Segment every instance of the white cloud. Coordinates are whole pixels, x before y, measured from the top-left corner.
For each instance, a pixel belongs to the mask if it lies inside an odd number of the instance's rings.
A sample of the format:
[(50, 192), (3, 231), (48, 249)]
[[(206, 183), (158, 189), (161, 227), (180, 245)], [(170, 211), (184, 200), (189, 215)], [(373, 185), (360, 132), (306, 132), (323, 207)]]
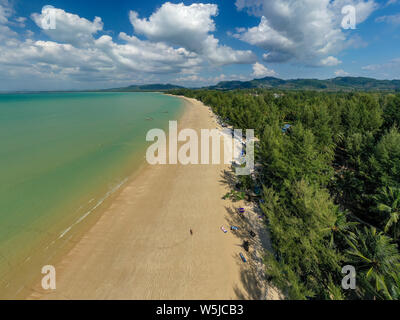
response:
[(370, 65), (364, 66), (363, 65), (362, 70), (373, 71), (374, 71), (380, 68), (380, 65), (374, 64), (376, 65)]
[(8, 18), (10, 14), (10, 10), (6, 7), (4, 5), (0, 4), (0, 23), (3, 24), (7, 23), (8, 22)]
[(78, 46), (68, 43), (60, 43), (53, 41), (35, 41), (29, 40), (21, 41), (15, 38), (9, 38), (4, 42), (0, 43), (0, 78), (6, 85), (2, 85), (2, 89), (7, 88), (14, 80), (19, 89), (24, 85), (24, 89), (34, 88), (41, 81), (45, 82), (45, 87), (58, 85), (63, 87), (70, 86), (81, 88), (80, 83), (85, 82), (89, 88), (103, 86), (110, 87), (112, 83), (127, 84), (142, 79), (143, 83), (154, 74), (158, 74), (160, 79), (165, 74), (178, 74), (188, 70), (195, 69), (204, 62), (196, 55), (182, 48), (173, 48), (165, 44), (139, 40), (138, 38), (121, 33), (120, 37), (121, 43), (117, 44), (111, 37), (105, 35), (93, 41), (89, 46)]
[(208, 4), (196, 3), (186, 7), (183, 3), (177, 4), (165, 3), (147, 19), (140, 19), (137, 12), (130, 11), (130, 20), (134, 28), (135, 32), (144, 35), (150, 40), (164, 42), (172, 45), (179, 46), (203, 56), (213, 64), (218, 65), (222, 65), (236, 63), (250, 63), (254, 62), (256, 58), (252, 52), (248, 50), (235, 50), (227, 46), (220, 45), (219, 40), (214, 37), (211, 32), (215, 31), (215, 24), (213, 19), (218, 13), (218, 7), (214, 4)]
[(103, 36), (96, 41), (96, 45), (109, 55), (117, 63), (137, 71), (144, 71), (154, 73), (178, 73), (185, 69), (189, 69), (201, 64), (202, 61), (197, 54), (190, 52), (183, 48), (173, 48), (163, 43), (146, 41), (141, 40), (134, 36), (129, 36), (122, 32), (118, 38), (127, 42), (123, 45), (115, 44), (109, 36)]
[(229, 76), (228, 78), (225, 74), (221, 74), (217, 76), (212, 79), (212, 80), (214, 83), (218, 83), (222, 81), (225, 81), (229, 80)]
[(397, 78), (400, 71), (400, 58), (395, 58), (385, 63), (379, 64), (373, 64), (364, 66), (360, 69), (367, 71), (375, 71), (382, 74), (383, 73), (387, 74), (391, 73)]
[(218, 83), (224, 81), (233, 81), (231, 80), (247, 81), (251, 79), (247, 76), (239, 74), (230, 74), (228, 75), (224, 74), (220, 74), (217, 76), (208, 78), (208, 82), (209, 81), (213, 83)]
[(16, 20), (15, 21), (18, 26), (18, 27), (23, 28), (26, 26), (25, 23), (27, 19), (28, 18), (22, 17), (18, 17), (14, 19)]
[(400, 57), (398, 57), (382, 63), (372, 64), (364, 66), (361, 69), (365, 72), (365, 76), (373, 76), (374, 78), (381, 79), (399, 79), (400, 69)]
[(122, 33), (119, 38), (125, 43), (121, 44), (115, 43), (111, 37), (105, 35), (95, 40), (91, 47), (76, 47), (70, 44), (59, 43), (52, 41), (37, 41), (27, 40), (23, 42), (16, 40), (10, 40), (0, 47), (0, 69), (6, 74), (12, 70), (13, 76), (22, 75), (33, 75), (43, 78), (53, 77), (61, 80), (86, 81), (94, 82), (99, 81), (123, 81), (143, 77), (143, 73), (160, 74), (178, 73), (198, 65), (202, 62), (196, 55), (183, 49), (174, 49), (162, 43), (156, 43), (140, 40)]
[(320, 64), (323, 66), (335, 66), (341, 63), (342, 62), (335, 57), (331, 56), (330, 56), (326, 58), (325, 58), (320, 61)]
[(344, 77), (349, 75), (349, 73), (341, 69), (338, 70), (333, 73), (338, 77)]
[(195, 75), (191, 75), (179, 77), (174, 80), (179, 83), (194, 82), (198, 83), (199, 82), (205, 82), (208, 80), (198, 75), (194, 74)]
[(398, 0), (388, 0), (385, 6), (388, 6), (394, 4), (398, 2)]
[(355, 7), (356, 15), (356, 24), (360, 24), (364, 22), (371, 14), (374, 11), (378, 8), (378, 4), (373, 0), (335, 0), (330, 3), (330, 8), (339, 22), (339, 24), (342, 19), (341, 11), (344, 6), (350, 5)]
[(352, 5), (356, 6), (357, 23), (364, 22), (377, 6), (373, 0), (306, 0), (302, 1), (292, 0), (237, 0), (236, 5), (239, 10), (245, 9), (251, 14), (261, 18), (259, 25), (252, 27), (240, 32), (236, 33), (235, 37), (253, 45), (257, 46), (267, 51), (262, 58), (268, 62), (282, 62), (293, 61), (302, 63), (306, 65), (334, 65), (338, 60), (334, 56), (352, 43), (340, 25), (342, 18), (341, 10), (344, 5)]
[(218, 15), (218, 7), (214, 4), (208, 4), (196, 3), (186, 7), (183, 3), (177, 4), (173, 4), (168, 2), (163, 5), (147, 19), (139, 19), (138, 12), (130, 11), (130, 20), (134, 28), (136, 33), (143, 34), (149, 39), (155, 41), (163, 41), (187, 48), (192, 51), (198, 51), (202, 49), (201, 44), (207, 37), (209, 33), (215, 30), (215, 24), (212, 17)]
[(254, 76), (256, 78), (260, 78), (270, 76), (277, 76), (277, 73), (273, 70), (269, 69), (265, 66), (264, 65), (257, 62), (254, 64), (253, 65), (253, 71), (252, 76)]
[(389, 15), (377, 17), (375, 20), (377, 22), (384, 22), (395, 25), (399, 25), (400, 23), (400, 14), (396, 14), (392, 15)]
[[(95, 17), (93, 22), (74, 14), (68, 13), (61, 9), (56, 8), (52, 9), (56, 23), (56, 29), (43, 29), (41, 30), (53, 40), (59, 42), (72, 44), (76, 46), (89, 45), (94, 41), (93, 35), (102, 30), (103, 30), (103, 23), (101, 18)], [(42, 26), (42, 20), (45, 18), (44, 13), (39, 14), (34, 12), (31, 17), (40, 29)]]
[(9, 17), (13, 14), (13, 8), (9, 0), (0, 0), (0, 23), (5, 23), (7, 22)]
[(0, 41), (3, 41), (9, 37), (16, 37), (17, 35), (16, 33), (9, 28), (8, 24), (10, 24), (9, 18), (11, 17), (12, 13), (12, 9), (9, 4), (8, 1), (1, 0), (0, 3)]
[[(41, 35), (34, 36), (32, 30), (26, 30), (19, 35), (8, 27), (11, 20), (15, 22), (14, 27), (21, 27), (26, 22), (24, 18), (13, 17), (13, 12), (10, 7), (3, 7), (4, 0), (0, 0), (0, 53), (0, 80), (6, 84), (2, 89), (10, 87), (12, 82), (19, 87), (25, 85), (24, 89), (34, 87), (39, 83), (46, 83), (47, 89), (49, 84), (53, 87), (57, 85), (82, 88), (82, 83), (89, 84), (88, 88), (103, 86), (109, 87), (115, 84), (128, 84), (132, 82), (161, 82), (172, 74), (183, 80), (198, 82), (208, 79), (197, 75), (200, 71), (211, 63), (212, 66), (239, 63), (254, 62), (255, 56), (251, 51), (236, 50), (222, 44), (210, 33), (215, 30), (215, 24), (212, 18), (218, 13), (217, 6), (200, 4), (190, 6), (165, 4), (148, 19), (139, 20), (133, 11), (130, 16), (135, 31), (144, 35), (148, 39), (143, 39), (121, 32), (117, 41), (103, 31), (103, 20), (98, 16), (92, 21), (58, 8), (53, 9), (56, 15), (56, 29), (40, 30), (50, 39), (45, 41), (33, 41)], [(30, 17), (41, 29), (43, 14), (33, 13)]]

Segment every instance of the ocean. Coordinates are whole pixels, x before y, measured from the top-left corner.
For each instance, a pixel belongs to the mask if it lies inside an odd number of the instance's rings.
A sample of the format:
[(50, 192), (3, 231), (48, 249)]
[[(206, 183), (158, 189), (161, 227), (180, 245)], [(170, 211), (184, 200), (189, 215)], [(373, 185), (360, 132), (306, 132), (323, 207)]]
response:
[(155, 128), (168, 129), (168, 120), (177, 120), (183, 109), (183, 101), (178, 98), (155, 93), (40, 93), (36, 94), (0, 94), (0, 298), (14, 298), (29, 294), (30, 285), (41, 276), (41, 270), (44, 265), (54, 263), (61, 254), (70, 248), (91, 222), (96, 221), (101, 207), (131, 177), (145, 164), (146, 147), (152, 142), (146, 142), (146, 131)]

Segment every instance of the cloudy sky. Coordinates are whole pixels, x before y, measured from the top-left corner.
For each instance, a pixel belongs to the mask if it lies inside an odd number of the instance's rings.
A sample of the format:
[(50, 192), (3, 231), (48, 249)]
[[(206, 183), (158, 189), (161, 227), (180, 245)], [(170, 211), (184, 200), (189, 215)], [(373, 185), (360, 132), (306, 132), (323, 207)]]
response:
[[(385, 79), (400, 78), (400, 0), (211, 0), (207, 1), (113, 0), (0, 0), (0, 91), (15, 90), (42, 90), (106, 88), (145, 83), (174, 83), (192, 87), (213, 84), (223, 80), (245, 80), (270, 76), (285, 78), (317, 78), (324, 79), (339, 76), (364, 76)], [(349, 22), (351, 11), (342, 12), (347, 5), (355, 9), (355, 29), (343, 28), (343, 22)]]

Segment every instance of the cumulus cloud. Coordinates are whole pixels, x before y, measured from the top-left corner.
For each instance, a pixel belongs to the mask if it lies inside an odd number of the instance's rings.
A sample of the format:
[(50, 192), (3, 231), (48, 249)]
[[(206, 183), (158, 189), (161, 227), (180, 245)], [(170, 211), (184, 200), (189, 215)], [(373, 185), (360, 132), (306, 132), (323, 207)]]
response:
[[(56, 22), (56, 29), (42, 29), (45, 34), (49, 36), (53, 40), (59, 42), (72, 44), (76, 46), (89, 45), (94, 41), (93, 35), (99, 31), (103, 30), (103, 23), (101, 17), (95, 17), (93, 22), (74, 14), (69, 13), (61, 9), (53, 8), (51, 10)], [(30, 15), (39, 28), (42, 28), (42, 22), (46, 16), (46, 12), (39, 13), (34, 13)]]
[(375, 77), (379, 79), (398, 79), (398, 76), (400, 72), (400, 57), (396, 58), (395, 58), (383, 63), (373, 64), (367, 65), (362, 67), (362, 71), (366, 72), (366, 76), (369, 76), (373, 71)]
[(0, 2), (0, 41), (3, 41), (9, 37), (16, 37), (17, 35), (16, 33), (9, 28), (8, 24), (10, 23), (9, 18), (11, 17), (12, 13), (12, 9), (9, 4), (8, 1), (2, 0)]
[(201, 61), (196, 55), (181, 48), (175, 49), (164, 44), (140, 40), (122, 33), (119, 39), (125, 42), (121, 44), (115, 43), (111, 37), (105, 35), (95, 40), (91, 47), (76, 47), (70, 44), (59, 43), (52, 41), (37, 41), (27, 40), (23, 42), (17, 40), (11, 41), (0, 47), (0, 68), (5, 71), (12, 71), (13, 75), (22, 74), (29, 74), (47, 78), (52, 77), (65, 80), (69, 78), (76, 81), (113, 81), (134, 79), (144, 73), (160, 74), (179, 73), (186, 69), (199, 65)]
[[(10, 5), (4, 6), (5, 0), (0, 0), (0, 40), (0, 78), (21, 83), (24, 82), (31, 86), (41, 79), (61, 83), (66, 80), (77, 87), (80, 82), (85, 82), (97, 87), (96, 82), (109, 87), (113, 83), (129, 83), (137, 81), (160, 81), (172, 74), (177, 75), (181, 80), (196, 81), (206, 80), (197, 74), (210, 64), (213, 66), (240, 63), (255, 62), (255, 55), (249, 50), (236, 50), (223, 44), (211, 34), (215, 29), (214, 17), (219, 13), (217, 5), (197, 4), (188, 6), (166, 3), (147, 19), (139, 19), (135, 12), (130, 12), (130, 19), (136, 33), (144, 35), (146, 39), (140, 39), (133, 34), (120, 33), (117, 41), (103, 31), (103, 20), (96, 16), (92, 21), (58, 8), (51, 9), (56, 19), (56, 29), (42, 29), (42, 22), (45, 12), (32, 14), (31, 17), (41, 32), (47, 36), (45, 41), (35, 41), (33, 31), (27, 30), (19, 35), (8, 27), (11, 19), (22, 27), (27, 19), (14, 16)], [(22, 78), (27, 81), (17, 80)]]
[(342, 18), (341, 10), (344, 5), (353, 5), (356, 9), (356, 23), (362, 23), (378, 7), (373, 0), (306, 0), (302, 1), (290, 0), (237, 0), (236, 5), (239, 10), (247, 10), (247, 12), (261, 18), (258, 25), (236, 33), (235, 37), (253, 45), (257, 46), (267, 51), (262, 58), (268, 62), (283, 62), (294, 61), (309, 65), (329, 66), (338, 64), (339, 60), (334, 55), (338, 53), (351, 43), (345, 32), (340, 26)]
[(335, 21), (340, 22), (343, 16), (341, 13), (343, 7), (349, 5), (353, 6), (355, 8), (356, 16), (356, 23), (359, 24), (363, 23), (371, 14), (374, 11), (379, 7), (377, 3), (373, 0), (335, 0), (330, 3), (330, 8), (334, 14)]
[(277, 76), (277, 73), (273, 70), (267, 68), (267, 67), (260, 63), (256, 62), (257, 63), (253, 64), (253, 71), (252, 76), (254, 76), (256, 78), (260, 78), (270, 76)]
[(218, 14), (218, 7), (214, 4), (208, 4), (196, 3), (186, 7), (183, 3), (177, 4), (173, 4), (168, 2), (163, 5), (147, 19), (139, 19), (137, 12), (130, 11), (130, 20), (134, 28), (137, 33), (145, 35), (148, 39), (158, 41), (165, 41), (176, 45), (185, 47), (193, 51), (201, 50), (201, 44), (207, 37), (209, 33), (215, 31), (215, 24), (212, 18)]
[(206, 82), (207, 80), (205, 78), (195, 74), (191, 75), (189, 75), (175, 78), (175, 81), (178, 83), (195, 82), (197, 83), (202, 82)]
[(218, 13), (218, 7), (214, 4), (207, 4), (197, 3), (187, 6), (182, 3), (178, 4), (167, 3), (165, 3), (155, 12), (148, 18), (140, 19), (138, 13), (134, 11), (130, 11), (130, 20), (134, 28), (135, 32), (144, 35), (150, 40), (164, 42), (172, 45), (179, 46), (203, 56), (212, 63), (218, 65), (222, 65), (236, 63), (253, 63), (256, 59), (254, 55), (250, 50), (235, 50), (227, 46), (221, 45), (211, 32), (215, 31), (215, 24), (213, 19)]
[(10, 14), (10, 10), (7, 7), (0, 3), (0, 23), (3, 24), (7, 23), (8, 22), (8, 18)]
[(394, 58), (396, 59), (391, 59), (391, 60), (385, 63), (379, 64), (373, 64), (367, 65), (362, 67), (362, 70), (371, 71), (379, 71), (384, 72), (382, 71), (388, 72), (389, 70), (393, 72), (397, 72), (398, 73), (400, 69), (400, 58)]
[(321, 60), (321, 65), (326, 66), (335, 66), (341, 63), (342, 62), (335, 57), (331, 56), (328, 57)]
[(340, 77), (348, 76), (350, 74), (342, 69), (340, 69), (334, 72), (335, 76)]
[(202, 60), (194, 53), (189, 52), (183, 48), (173, 48), (165, 44), (146, 41), (121, 33), (119, 37), (121, 43), (115, 43), (110, 36), (104, 35), (97, 39), (93, 39), (93, 44), (79, 47), (69, 43), (61, 43), (53, 41), (33, 41), (29, 39), (22, 41), (15, 38), (10, 38), (0, 44), (0, 71), (2, 80), (7, 79), (7, 86), (15, 79), (19, 86), (24, 85), (28, 88), (34, 87), (43, 80), (47, 85), (54, 86), (58, 82), (60, 86), (71, 85), (78, 88), (80, 82), (85, 82), (91, 87), (106, 86), (112, 86), (112, 83), (124, 83), (129, 84), (136, 81), (148, 81), (155, 74), (164, 75), (171, 74), (178, 74), (196, 67), (202, 64)]
[(128, 67), (136, 71), (145, 70), (152, 73), (178, 73), (183, 70), (191, 68), (201, 64), (202, 60), (198, 55), (183, 48), (174, 48), (163, 43), (157, 42), (153, 42), (141, 40), (134, 36), (129, 36), (122, 32), (119, 36), (120, 39), (126, 41), (124, 45), (115, 44), (109, 36), (104, 36), (95, 42), (100, 47), (116, 62), (124, 67)]

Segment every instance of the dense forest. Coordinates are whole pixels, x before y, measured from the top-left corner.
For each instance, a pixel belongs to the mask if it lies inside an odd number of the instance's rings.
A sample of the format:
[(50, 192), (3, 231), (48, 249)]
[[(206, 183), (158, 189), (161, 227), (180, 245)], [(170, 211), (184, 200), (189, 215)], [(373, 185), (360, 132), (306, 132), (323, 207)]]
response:
[[(260, 185), (264, 188), (259, 203), (265, 215), (265, 223), (270, 232), (275, 253), (266, 253), (265, 270), (267, 279), (279, 287), (289, 299), (400, 299), (400, 293), (400, 104), (400, 94), (378, 93), (333, 93), (306, 91), (274, 91), (259, 89), (224, 91), (179, 89), (169, 93), (195, 98), (207, 105), (225, 122), (239, 129), (254, 129), (259, 142), (256, 148), (256, 159), (261, 168), (256, 181), (248, 176), (238, 177), (243, 193)], [(355, 290), (343, 290), (341, 284), (343, 278), (342, 267), (348, 265), (355, 266), (357, 286)]]

